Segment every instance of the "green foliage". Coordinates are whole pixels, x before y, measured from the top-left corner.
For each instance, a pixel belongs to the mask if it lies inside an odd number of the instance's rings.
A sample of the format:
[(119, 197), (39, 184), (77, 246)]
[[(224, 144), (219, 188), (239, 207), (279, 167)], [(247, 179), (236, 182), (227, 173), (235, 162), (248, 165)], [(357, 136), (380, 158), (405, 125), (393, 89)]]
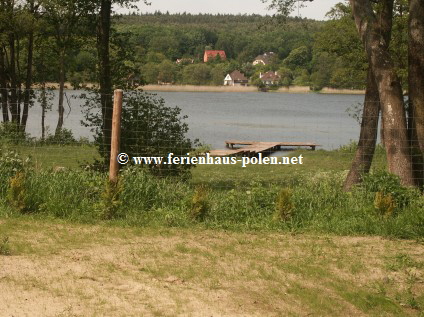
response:
[(199, 85), (208, 85), (212, 77), (211, 72), (212, 68), (210, 65), (204, 64), (193, 64), (186, 66), (183, 71), (183, 76), (182, 74), (183, 82), (184, 84)]
[(9, 144), (13, 144), (15, 145), (24, 143), (30, 140), (29, 135), (27, 134), (14, 123), (12, 122), (3, 122), (1, 123), (0, 124), (0, 146), (2, 145)]
[(62, 128), (59, 132), (54, 134), (55, 135), (48, 135), (45, 139), (44, 143), (47, 144), (67, 145), (76, 144), (77, 140), (75, 139), (71, 130), (64, 128)]
[[(190, 140), (186, 136), (189, 129), (188, 124), (184, 121), (188, 116), (181, 116), (181, 109), (177, 107), (167, 107), (163, 98), (158, 97), (152, 94), (136, 90), (125, 92), (124, 96), (121, 120), (121, 143), (120, 148), (121, 152), (126, 153), (131, 157), (167, 157), (169, 153), (173, 153), (173, 156), (184, 156), (192, 151), (198, 144), (198, 140)], [(99, 102), (97, 95), (93, 95), (86, 100), (86, 111), (85, 115), (87, 122), (86, 124), (94, 129), (96, 134), (95, 139), (100, 155), (107, 155), (106, 151), (104, 151), (103, 136), (101, 127), (102, 121), (98, 110)], [(188, 172), (194, 165), (184, 164), (157, 164), (153, 162), (148, 167), (152, 173), (156, 175), (165, 176), (173, 175), (188, 176)]]
[(27, 168), (31, 168), (31, 162), (30, 158), (22, 159), (18, 153), (14, 151), (5, 150), (5, 151), (0, 148), (0, 193), (5, 193), (9, 187), (9, 180), (16, 175), (23, 172)]
[(284, 66), (288, 67), (289, 69), (294, 70), (298, 68), (307, 69), (309, 68), (309, 64), (311, 59), (311, 54), (310, 49), (306, 46), (301, 46), (291, 51), (287, 58), (283, 61)]
[[(348, 235), (378, 235), (405, 238), (419, 238), (424, 236), (424, 198), (412, 190), (407, 189), (405, 195), (409, 196), (408, 204), (402, 207), (396, 200), (396, 211), (389, 216), (382, 218), (394, 204), (395, 196), (389, 192), (381, 196), (381, 200), (375, 204), (382, 213), (378, 214), (374, 205), (376, 194), (360, 187), (350, 193), (342, 192), (342, 185), (345, 177), (344, 173), (315, 173), (302, 176), (298, 175), (289, 182), (290, 191), (277, 186), (254, 181), (249, 184), (234, 184), (233, 189), (213, 188), (206, 190), (203, 185), (193, 188), (190, 184), (171, 178), (156, 178), (145, 167), (131, 166), (121, 172), (119, 186), (105, 186), (104, 181), (107, 174), (84, 171), (33, 171), (14, 175), (13, 196), (5, 203), (25, 212), (37, 212), (40, 218), (42, 215), (82, 222), (95, 222), (107, 220), (127, 225), (146, 226), (176, 226), (181, 227), (197, 225), (189, 219), (196, 219), (198, 226), (236, 230), (256, 230), (309, 231)], [(371, 185), (369, 180), (367, 187), (381, 189), (385, 184)], [(7, 195), (0, 194), (0, 203)]]
[(407, 189), (401, 185), (399, 177), (383, 170), (379, 170), (363, 176), (363, 183), (360, 185), (366, 192), (375, 194), (375, 206), (377, 210), (385, 215), (389, 215), (400, 210), (408, 205), (411, 201), (415, 199), (418, 194), (419, 193), (412, 190)]
[(386, 217), (386, 218), (392, 216), (394, 212), (396, 207), (396, 203), (391, 193), (387, 194), (385, 194), (382, 192), (376, 192), (375, 197), (374, 206), (379, 215)]
[(294, 206), (292, 202), (292, 191), (288, 189), (283, 189), (279, 192), (275, 205), (274, 219), (278, 221), (287, 221), (291, 219), (292, 217), (292, 212), (294, 208)]
[(190, 213), (190, 217), (195, 220), (200, 221), (204, 221), (208, 213), (210, 208), (210, 204), (208, 198), (208, 190), (203, 186), (198, 186), (195, 190), (191, 203)]
[(101, 218), (109, 220), (117, 217), (119, 209), (122, 203), (120, 199), (120, 195), (122, 192), (122, 186), (119, 180), (115, 183), (107, 181), (103, 192), (100, 198), (100, 202), (97, 207), (99, 211)]
[[(187, 118), (186, 116), (181, 116), (181, 109), (177, 107), (174, 108), (166, 107), (163, 99), (147, 93), (136, 91), (125, 94), (122, 112), (121, 152), (127, 153), (130, 157), (137, 156), (147, 157), (154, 156), (158, 157), (160, 156), (165, 157), (171, 152), (176, 156), (183, 156), (192, 151), (197, 142), (193, 142), (186, 137), (188, 130), (188, 125), (183, 120)], [(158, 175), (181, 175), (188, 171), (193, 165), (176, 164), (164, 164), (158, 165), (153, 163), (148, 166), (151, 171)]]
[(7, 194), (7, 200), (12, 208), (19, 212), (23, 213), (31, 211), (31, 206), (29, 205), (26, 193), (26, 176), (24, 172), (19, 172), (9, 180), (10, 183)]
[(168, 60), (163, 60), (158, 66), (158, 70), (157, 81), (161, 82), (162, 83), (173, 83), (176, 81), (177, 73), (178, 70), (176, 64)]
[(363, 89), (365, 85), (367, 66), (367, 61), (360, 38), (358, 37), (356, 28), (353, 20), (351, 16), (350, 8), (347, 4), (339, 3), (328, 14), (330, 20), (325, 23), (320, 31), (315, 34), (313, 53), (313, 67), (312, 86), (316, 91), (324, 87), (354, 89)]

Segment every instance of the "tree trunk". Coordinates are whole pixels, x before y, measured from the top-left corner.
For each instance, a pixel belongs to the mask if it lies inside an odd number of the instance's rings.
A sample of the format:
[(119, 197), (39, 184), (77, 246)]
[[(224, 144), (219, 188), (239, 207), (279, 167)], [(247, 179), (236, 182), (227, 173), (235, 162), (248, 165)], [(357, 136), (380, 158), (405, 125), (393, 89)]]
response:
[[(28, 39), (27, 65), (26, 78), (25, 83), (25, 87), (24, 104), (21, 123), (21, 127), (22, 131), (25, 131), (28, 117), (29, 110), (29, 106), (31, 94), (32, 76), (33, 53), (33, 49), (34, 35), (33, 31), (30, 31)], [(33, 3), (32, 1), (30, 11), (32, 14), (34, 9), (33, 7)]]
[(55, 136), (59, 136), (60, 133), (62, 129), (64, 121), (64, 108), (63, 104), (64, 100), (64, 95), (65, 73), (65, 53), (64, 49), (61, 49), (60, 53), (59, 62), (59, 94), (58, 115), (58, 121), (57, 126), (55, 132)]
[(18, 105), (17, 86), (16, 70), (15, 53), (15, 38), (12, 32), (9, 36), (9, 50), (10, 58), (9, 67), (10, 85), (10, 89), (9, 110), (10, 108), (12, 122), (16, 124), (17, 128), (19, 128), (20, 122), (20, 114)]
[(44, 142), (45, 138), (45, 122), (47, 103), (46, 90), (46, 86), (44, 81), (43, 79), (41, 90), (41, 107), (42, 111), (41, 118), (41, 122), (42, 134), (41, 138)]
[[(379, 93), (375, 80), (371, 65), (370, 63), (367, 78), (367, 86), (364, 105), (360, 136), (354, 160), (349, 173), (346, 179), (343, 187), (345, 191), (349, 191), (353, 185), (360, 183), (363, 174), (368, 173), (371, 167), (376, 145), (378, 132), (378, 119), (381, 107)], [(378, 23), (379, 33), (383, 35), (385, 46), (388, 50), (391, 39), (393, 15), (393, 2), (389, 0), (385, 0), (379, 7), (378, 15), (379, 17)], [(385, 125), (381, 124), (381, 140), (384, 145), (383, 126)]]
[(413, 175), (412, 162), (410, 155), (408, 138), (407, 134), (406, 117), (401, 86), (393, 65), (389, 51), (384, 37), (381, 33), (379, 28), (377, 19), (372, 9), (370, 0), (350, 0), (356, 25), (364, 46), (375, 77), (379, 93), (383, 117), (385, 146), (386, 150), (389, 172), (399, 176), (404, 186), (415, 186)]
[(111, 21), (111, 0), (101, 0), (100, 14), (97, 29), (97, 43), (99, 62), (100, 63), (99, 68), (100, 74), (99, 74), (101, 101), (101, 107), (103, 122), (102, 128), (103, 138), (103, 153), (102, 153), (106, 163), (109, 163), (110, 153), (111, 134), (112, 122), (112, 115), (113, 111), (112, 102), (112, 90), (111, 71), (109, 51), (109, 44)]
[(415, 157), (414, 164), (415, 175), (421, 186), (424, 181), (424, 168), (423, 164), (424, 146), (424, 2), (421, 0), (409, 0), (409, 52), (408, 56), (409, 62), (409, 71), (408, 75), (409, 89), (409, 98), (412, 118), (411, 133), (411, 140), (412, 154)]
[(379, 115), (380, 109), (380, 102), (378, 89), (370, 66), (368, 71), (367, 82), (367, 87), (365, 97), (361, 126), (361, 130), (358, 145), (352, 165), (343, 187), (344, 191), (349, 191), (353, 185), (360, 183), (363, 175), (369, 172), (372, 162), (377, 140)]
[(5, 67), (4, 54), (3, 47), (0, 47), (0, 86), (1, 102), (2, 114), (3, 122), (8, 122), (9, 120), (8, 103), (7, 82), (6, 78)]

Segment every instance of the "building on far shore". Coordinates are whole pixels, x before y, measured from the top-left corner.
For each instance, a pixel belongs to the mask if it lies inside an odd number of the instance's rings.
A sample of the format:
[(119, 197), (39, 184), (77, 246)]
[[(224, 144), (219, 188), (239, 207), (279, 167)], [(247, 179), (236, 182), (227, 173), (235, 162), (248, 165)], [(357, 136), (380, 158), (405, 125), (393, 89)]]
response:
[(221, 50), (205, 50), (204, 57), (204, 61), (205, 63), (216, 58), (219, 55), (221, 59), (222, 60), (226, 60), (226, 55), (225, 51)]
[(276, 57), (276, 54), (273, 52), (267, 52), (263, 54), (256, 57), (252, 64), (255, 65), (260, 65), (258, 64), (266, 65), (270, 64), (272, 61), (272, 59)]
[(181, 58), (176, 60), (176, 64), (181, 65), (179, 64), (183, 65), (194, 64), (194, 59), (192, 58)]
[(281, 77), (282, 76), (278, 75), (278, 72), (270, 71), (267, 72), (262, 74), (261, 72), (259, 77), (262, 82), (267, 86), (275, 85), (278, 84), (281, 79)]
[(237, 70), (234, 71), (226, 76), (224, 80), (224, 86), (245, 86), (248, 84), (248, 80), (245, 76), (244, 74)]

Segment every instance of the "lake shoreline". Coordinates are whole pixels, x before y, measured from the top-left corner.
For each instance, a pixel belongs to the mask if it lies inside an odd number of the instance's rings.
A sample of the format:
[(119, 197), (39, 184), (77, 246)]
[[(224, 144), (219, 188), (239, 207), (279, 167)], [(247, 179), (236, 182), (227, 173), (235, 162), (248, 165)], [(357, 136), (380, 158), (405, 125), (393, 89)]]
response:
[[(140, 86), (138, 89), (150, 92), (205, 92), (236, 93), (258, 92), (258, 88), (254, 86), (207, 86), (185, 85), (147, 85), (145, 86)], [(365, 95), (365, 90), (336, 89), (332, 88), (324, 88), (320, 91), (311, 91), (308, 86), (291, 86), (289, 87), (282, 87), (277, 90), (272, 90), (268, 93), (279, 93), (302, 94), (331, 94), (354, 95)], [(47, 83), (46, 87), (54, 89), (59, 89), (59, 85), (56, 83)], [(88, 83), (79, 89), (89, 88), (93, 88), (95, 84)], [(65, 83), (65, 89), (71, 90), (73, 86), (69, 83)], [(39, 89), (40, 85), (33, 85), (33, 89)]]
[[(174, 92), (235, 92), (239, 93), (244, 92), (258, 92), (258, 88), (254, 86), (206, 86), (184, 85), (147, 85), (140, 88), (146, 91)], [(324, 88), (320, 91), (317, 92), (309, 90), (311, 89), (307, 86), (291, 86), (289, 87), (282, 87), (277, 90), (272, 90), (268, 92), (273, 93), (282, 93), (305, 94), (317, 93), (320, 94), (344, 94), (361, 95), (365, 94), (365, 90), (334, 89), (332, 88)]]

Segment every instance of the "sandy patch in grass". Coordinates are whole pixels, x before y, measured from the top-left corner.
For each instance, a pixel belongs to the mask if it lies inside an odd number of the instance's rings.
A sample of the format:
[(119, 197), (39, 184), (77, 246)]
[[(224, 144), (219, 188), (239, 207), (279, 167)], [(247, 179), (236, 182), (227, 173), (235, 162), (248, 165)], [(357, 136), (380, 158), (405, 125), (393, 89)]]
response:
[(0, 316), (255, 316), (381, 316), (420, 316), (422, 310), (424, 246), (412, 241), (392, 241), (379, 238), (331, 237), (326, 236), (230, 233), (221, 231), (129, 229), (59, 224), (28, 223), (4, 220), (0, 225), (0, 233), (9, 236), (13, 256), (0, 256), (0, 303), (4, 303), (0, 312)]

